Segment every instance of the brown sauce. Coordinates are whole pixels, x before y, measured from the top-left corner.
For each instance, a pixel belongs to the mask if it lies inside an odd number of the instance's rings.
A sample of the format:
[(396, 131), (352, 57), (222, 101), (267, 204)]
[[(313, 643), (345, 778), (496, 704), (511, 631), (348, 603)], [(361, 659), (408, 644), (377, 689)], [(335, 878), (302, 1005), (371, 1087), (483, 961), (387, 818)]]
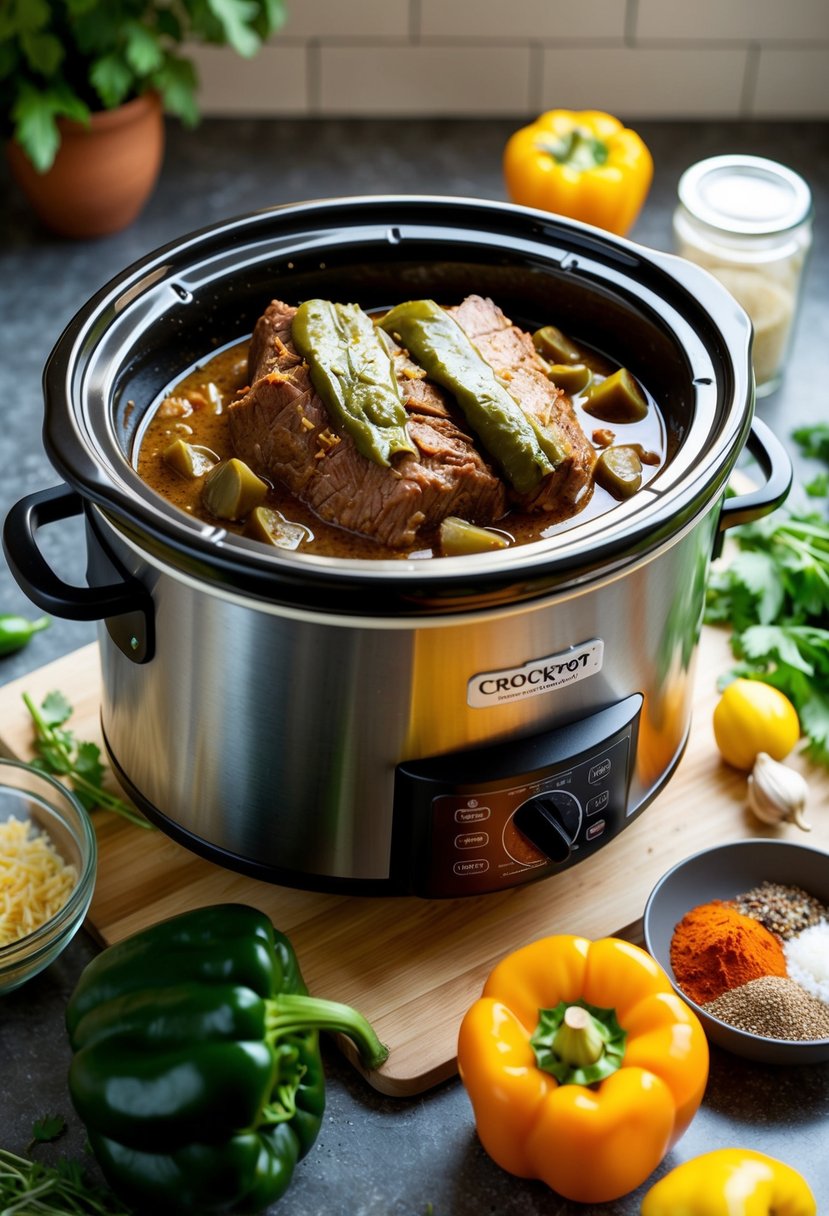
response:
[[(221, 460), (234, 456), (225, 410), (247, 386), (247, 339), (213, 354), (160, 394), (137, 441), (137, 472), (156, 493), (184, 512), (242, 535), (245, 523), (214, 519), (201, 502), (202, 478), (187, 478), (169, 466), (163, 456), (164, 451), (176, 438), (207, 448)], [(279, 486), (271, 486), (264, 506), (279, 510), (286, 519), (305, 526), (310, 534), (298, 551), (336, 557), (400, 559), (441, 556), (427, 536), (415, 551), (388, 550), (377, 542), (325, 522)], [(611, 431), (614, 444), (636, 444), (653, 456), (653, 463), (643, 463), (642, 486), (646, 485), (665, 461), (665, 429), (659, 410), (644, 385), (640, 385), (648, 400), (648, 415), (636, 422), (607, 424), (583, 411), (578, 393), (571, 400), (585, 435), (600, 449)], [(572, 506), (563, 511), (529, 514), (511, 510), (490, 526), (509, 535), (515, 545), (536, 542), (578, 522), (597, 517), (618, 505), (616, 498), (597, 484), (587, 501), (574, 515)], [(579, 344), (596, 382), (614, 371), (616, 366)]]

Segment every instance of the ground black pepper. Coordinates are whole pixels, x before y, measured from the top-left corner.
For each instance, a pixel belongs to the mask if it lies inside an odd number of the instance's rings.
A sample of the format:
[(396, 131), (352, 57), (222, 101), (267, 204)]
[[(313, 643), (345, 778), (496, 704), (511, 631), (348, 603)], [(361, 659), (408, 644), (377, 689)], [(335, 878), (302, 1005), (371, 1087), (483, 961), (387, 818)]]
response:
[(767, 1038), (797, 1041), (811, 1041), (829, 1038), (829, 1005), (808, 993), (790, 978), (776, 976), (764, 976), (725, 992), (704, 1006), (706, 1012), (734, 1027)]
[(767, 881), (728, 902), (739, 911), (759, 921), (768, 929), (784, 940), (788, 940), (823, 919), (829, 918), (829, 909), (818, 900), (797, 886), (787, 885)]

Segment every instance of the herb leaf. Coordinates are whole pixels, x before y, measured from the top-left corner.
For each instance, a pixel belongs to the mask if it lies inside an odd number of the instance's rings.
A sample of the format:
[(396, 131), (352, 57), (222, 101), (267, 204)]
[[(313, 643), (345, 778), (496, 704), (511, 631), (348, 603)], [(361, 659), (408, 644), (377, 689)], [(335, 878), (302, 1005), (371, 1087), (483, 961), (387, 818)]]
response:
[(32, 1131), (32, 1143), (39, 1142), (43, 1143), (53, 1141), (63, 1134), (67, 1127), (65, 1119), (59, 1115), (47, 1115), (33, 1124)]
[[(824, 690), (829, 689), (829, 523), (816, 514), (779, 509), (759, 521), (732, 530), (739, 551), (727, 567), (713, 570), (707, 588), (706, 621), (732, 624), (731, 646), (738, 665), (722, 679), (721, 684), (737, 675), (770, 683), (788, 696), (796, 708), (806, 740), (806, 752), (813, 761), (829, 766), (829, 696)], [(829, 426), (822, 424), (795, 433), (815, 445), (815, 450), (829, 458)]]
[(821, 460), (829, 465), (829, 425), (825, 421), (815, 424), (801, 427), (794, 430), (791, 435), (800, 447), (804, 456)]
[(128, 1210), (118, 1201), (113, 1193), (88, 1181), (81, 1163), (63, 1157), (54, 1168), (0, 1148), (0, 1211), (28, 1216), (58, 1216), (65, 1213), (75, 1216), (129, 1216)]
[(101, 760), (100, 748), (95, 743), (77, 740), (71, 729), (61, 729), (73, 714), (72, 705), (60, 691), (51, 691), (38, 709), (27, 692), (22, 695), (34, 723), (36, 756), (34, 766), (57, 776), (66, 777), (81, 803), (88, 810), (99, 808), (115, 813), (142, 828), (151, 829), (152, 825), (138, 812), (120, 798), (103, 787), (105, 767)]

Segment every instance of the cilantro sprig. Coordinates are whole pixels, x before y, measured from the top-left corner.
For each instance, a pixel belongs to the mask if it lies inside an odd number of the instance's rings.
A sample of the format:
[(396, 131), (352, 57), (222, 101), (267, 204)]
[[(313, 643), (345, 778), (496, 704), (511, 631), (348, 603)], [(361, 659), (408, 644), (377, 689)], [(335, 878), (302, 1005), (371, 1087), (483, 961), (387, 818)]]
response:
[(82, 1162), (62, 1157), (54, 1167), (15, 1154), (0, 1148), (0, 1211), (6, 1216), (26, 1216), (66, 1214), (70, 1216), (128, 1216), (127, 1210), (119, 1204), (112, 1193), (94, 1185), (88, 1180)]
[(79, 741), (72, 730), (65, 728), (74, 708), (60, 691), (51, 691), (38, 708), (28, 693), (23, 693), (23, 700), (34, 722), (36, 755), (33, 765), (51, 774), (66, 778), (86, 810), (100, 808), (119, 815), (139, 827), (151, 829), (152, 825), (146, 819), (119, 797), (104, 788), (103, 779), (106, 771), (101, 759), (100, 747), (91, 742)]
[(819, 514), (779, 509), (764, 518), (732, 530), (739, 551), (727, 565), (712, 570), (707, 589), (706, 621), (732, 624), (731, 647), (739, 664), (721, 680), (721, 685), (736, 676), (763, 680), (785, 693), (797, 709), (810, 758), (829, 767), (829, 524)]
[(820, 460), (829, 465), (829, 423), (821, 422), (797, 428), (792, 433), (792, 437), (800, 447), (804, 456)]

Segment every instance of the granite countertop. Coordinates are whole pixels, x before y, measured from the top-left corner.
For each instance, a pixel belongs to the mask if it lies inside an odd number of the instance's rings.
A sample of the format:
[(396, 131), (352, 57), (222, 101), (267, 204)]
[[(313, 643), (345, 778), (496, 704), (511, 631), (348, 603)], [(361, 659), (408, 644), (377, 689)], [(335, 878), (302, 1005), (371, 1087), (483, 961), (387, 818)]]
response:
[[(41, 231), (0, 166), (0, 515), (16, 501), (59, 480), (42, 449), (40, 374), (50, 349), (75, 311), (108, 279), (152, 249), (215, 221), (278, 203), (347, 194), (428, 193), (503, 199), (500, 150), (516, 124), (502, 121), (297, 121), (210, 120), (192, 133), (171, 124), (162, 178), (142, 217), (126, 232), (94, 242), (65, 242)], [(469, 1102), (458, 1080), (406, 1101), (382, 1097), (366, 1086), (332, 1048), (327, 1045), (328, 1107), (320, 1136), (278, 1209), (296, 1216), (426, 1216), (480, 1216), (484, 1212), (545, 1216), (638, 1213), (644, 1189), (612, 1204), (593, 1207), (568, 1204), (539, 1184), (511, 1178), (490, 1161), (477, 1142)], [(650, 123), (636, 124), (653, 151), (657, 173), (650, 196), (632, 236), (643, 244), (669, 250), (677, 181), (684, 167), (708, 155), (740, 150), (782, 161), (803, 174), (813, 189), (817, 217), (814, 247), (789, 370), (780, 390), (758, 403), (757, 412), (788, 445), (793, 426), (825, 417), (829, 368), (829, 123)], [(797, 1069), (762, 1067), (713, 1049), (709, 1084), (701, 1111), (655, 1177), (681, 1161), (717, 1147), (740, 1146), (764, 1151), (803, 1171), (814, 1189), (820, 1210), (829, 1210), (829, 1175), (823, 1167), (829, 1118), (829, 1064)], [(0, 1146), (24, 1151), (35, 1118), (61, 1111), (71, 1124), (59, 1144), (40, 1150), (45, 1158), (83, 1153), (84, 1133), (71, 1111), (65, 1080), (69, 1054), (62, 1023), (64, 1005), (81, 969), (97, 948), (84, 931), (57, 962), (23, 988), (0, 999)], [(0, 660), (0, 683), (13, 679), (95, 638), (94, 625), (56, 620), (21, 653)], [(44, 531), (43, 548), (47, 560), (69, 581), (83, 582), (83, 540), (77, 520)], [(2, 561), (0, 568), (0, 610), (35, 614)], [(798, 484), (818, 470), (792, 452)]]

